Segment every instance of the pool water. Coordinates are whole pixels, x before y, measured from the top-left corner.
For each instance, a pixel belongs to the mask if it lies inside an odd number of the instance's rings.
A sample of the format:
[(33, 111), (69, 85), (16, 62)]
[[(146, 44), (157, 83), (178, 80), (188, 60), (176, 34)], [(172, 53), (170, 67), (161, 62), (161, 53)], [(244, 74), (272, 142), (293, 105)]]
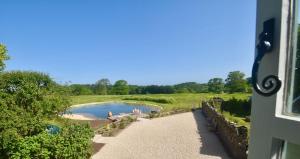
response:
[(68, 112), (75, 114), (83, 114), (93, 116), (95, 117), (104, 119), (107, 118), (107, 115), (109, 111), (113, 113), (113, 115), (117, 115), (121, 113), (131, 113), (134, 108), (138, 109), (142, 111), (142, 113), (149, 113), (153, 110), (157, 110), (155, 108), (141, 105), (133, 105), (122, 103), (104, 103), (106, 104), (88, 105), (79, 107), (75, 107), (68, 110)]

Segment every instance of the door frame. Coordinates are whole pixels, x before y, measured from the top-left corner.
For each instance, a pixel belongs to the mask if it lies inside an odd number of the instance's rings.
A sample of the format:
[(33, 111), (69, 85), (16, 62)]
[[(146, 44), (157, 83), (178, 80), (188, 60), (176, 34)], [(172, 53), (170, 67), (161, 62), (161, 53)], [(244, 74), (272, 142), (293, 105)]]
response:
[(282, 83), (281, 89), (275, 94), (268, 97), (260, 95), (254, 91), (252, 98), (251, 125), (248, 159), (274, 159), (281, 158), (281, 154), (284, 141), (300, 145), (300, 138), (299, 134), (300, 130), (300, 118), (287, 115), (284, 112), (288, 98), (287, 95), (290, 72), (290, 59), (295, 45), (294, 34), (295, 36), (293, 25), (296, 21), (294, 17), (296, 13), (294, 0), (257, 0), (257, 7), (256, 32), (256, 44), (259, 44), (259, 35), (263, 30), (263, 25), (266, 20), (273, 18), (275, 19), (274, 42), (272, 51), (266, 54), (263, 58), (260, 64), (258, 77), (258, 81), (262, 81), (265, 76), (270, 75), (278, 76)]

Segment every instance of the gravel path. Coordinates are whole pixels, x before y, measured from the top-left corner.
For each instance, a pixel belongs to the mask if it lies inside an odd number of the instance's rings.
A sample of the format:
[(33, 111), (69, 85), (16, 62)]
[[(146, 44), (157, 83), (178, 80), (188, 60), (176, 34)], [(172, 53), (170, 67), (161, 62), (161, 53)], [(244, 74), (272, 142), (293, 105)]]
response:
[(105, 143), (107, 144), (91, 158), (98, 159), (221, 159), (229, 159), (229, 158), (217, 137), (214, 133), (208, 132), (206, 124), (206, 120), (202, 115), (201, 111), (197, 111), (193, 113), (189, 112), (150, 120), (146, 119), (141, 119), (131, 125), (115, 137), (103, 137), (95, 136), (94, 142)]

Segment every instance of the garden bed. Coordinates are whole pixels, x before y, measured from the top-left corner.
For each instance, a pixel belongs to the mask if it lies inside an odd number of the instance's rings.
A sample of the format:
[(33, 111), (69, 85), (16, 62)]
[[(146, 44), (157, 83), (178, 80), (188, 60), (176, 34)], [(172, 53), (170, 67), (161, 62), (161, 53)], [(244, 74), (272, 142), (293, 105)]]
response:
[(137, 121), (137, 117), (133, 116), (127, 116), (122, 118), (118, 121), (113, 122), (106, 124), (106, 125), (99, 128), (95, 131), (97, 134), (101, 134), (101, 135), (106, 137), (111, 136), (115, 136), (119, 133), (124, 129), (127, 127), (133, 122)]

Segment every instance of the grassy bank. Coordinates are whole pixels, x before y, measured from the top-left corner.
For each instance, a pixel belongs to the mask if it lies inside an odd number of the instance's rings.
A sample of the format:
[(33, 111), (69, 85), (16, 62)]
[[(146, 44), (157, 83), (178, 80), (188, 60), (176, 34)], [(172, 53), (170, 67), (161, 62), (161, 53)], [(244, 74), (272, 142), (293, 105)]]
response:
[(250, 94), (219, 94), (205, 93), (201, 93), (199, 94), (162, 94), (140, 95), (107, 95), (103, 96), (99, 95), (91, 95), (77, 96), (73, 96), (71, 97), (72, 103), (72, 105), (88, 103), (99, 102), (121, 102), (130, 103), (130, 102), (148, 105), (155, 105), (163, 107), (163, 111), (167, 111), (179, 109), (190, 109), (194, 107), (200, 107), (202, 101), (210, 99), (214, 97), (220, 97), (224, 99), (225, 100), (227, 100), (234, 97), (238, 99), (245, 99), (249, 98)]

